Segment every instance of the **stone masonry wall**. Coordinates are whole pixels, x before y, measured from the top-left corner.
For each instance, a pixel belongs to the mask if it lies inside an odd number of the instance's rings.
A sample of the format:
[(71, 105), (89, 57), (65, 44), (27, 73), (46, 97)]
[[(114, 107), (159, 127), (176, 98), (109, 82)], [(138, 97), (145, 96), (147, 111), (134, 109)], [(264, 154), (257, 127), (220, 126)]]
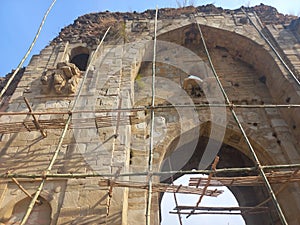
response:
[[(116, 109), (149, 106), (151, 98), (150, 84), (147, 79), (152, 75), (151, 61), (152, 57), (154, 26), (153, 9), (140, 14), (132, 13), (118, 14), (105, 13), (85, 15), (63, 30), (57, 38), (39, 54), (32, 58), (8, 105), (6, 112), (28, 112), (24, 97), (28, 99), (33, 111), (50, 112), (36, 116), (47, 133), (45, 138), (32, 124), (32, 117), (28, 115), (1, 115), (0, 126), (9, 128), (0, 136), (0, 174), (43, 174), (57, 148), (64, 125), (68, 118), (70, 109), (75, 111), (51, 173), (55, 174), (68, 173), (73, 174), (82, 173), (116, 174), (117, 181), (136, 182), (148, 182), (147, 177), (118, 177), (117, 173), (138, 172), (147, 171), (149, 146), (149, 110), (120, 111)], [(240, 11), (229, 11), (209, 6), (195, 8), (186, 8), (179, 10), (163, 9), (158, 22), (157, 81), (157, 95), (156, 104), (170, 104), (175, 99), (183, 104), (206, 103), (220, 103), (218, 98), (208, 91), (216, 88), (201, 41), (195, 20), (200, 24), (218, 74), (228, 96), (233, 103), (242, 105), (299, 103), (300, 91), (288, 73), (278, 60), (270, 48)], [(82, 179), (47, 179), (41, 196), (51, 207), (51, 224), (144, 224), (147, 198), (147, 191), (141, 189), (113, 187), (112, 193), (104, 178)], [(192, 118), (186, 109), (179, 111), (175, 108), (159, 110), (155, 112), (155, 127), (154, 170), (159, 171), (165, 159), (176, 150), (176, 139), (182, 138), (179, 148), (205, 137), (214, 139), (238, 152), (251, 161), (251, 155), (228, 109), (223, 112), (228, 122), (224, 125), (216, 110), (196, 108)], [(299, 109), (258, 109), (237, 109), (237, 114), (259, 157), (263, 164), (284, 164), (300, 162), (299, 148), (300, 126)], [(89, 52), (89, 70), (84, 79), (85, 71), (81, 71), (81, 75), (76, 93), (42, 93), (41, 77), (50, 70), (57, 68), (57, 64), (70, 61), (72, 50), (79, 47)], [(13, 217), (15, 204), (27, 197), (12, 180), (0, 179), (0, 224), (8, 224), (16, 221)], [(300, 72), (298, 64), (300, 47), (293, 33), (281, 25), (267, 25), (271, 34), (296, 71)], [(300, 224), (298, 213), (300, 209), (300, 204), (298, 200), (299, 184), (289, 184), (279, 196), (280, 203), (290, 224)], [(184, 81), (190, 74), (203, 78), (205, 85), (197, 93), (184, 90)], [(152, 198), (151, 219), (153, 225), (160, 223), (159, 210), (159, 193), (154, 193)], [(103, 33), (107, 26), (115, 24), (107, 40), (92, 60), (98, 41), (99, 34)], [(17, 179), (30, 194), (34, 194), (41, 179)], [(244, 217), (247, 223), (265, 224), (265, 220), (251, 215)], [(225, 132), (221, 140), (218, 135), (211, 136), (210, 131), (214, 125)], [(196, 129), (195, 118), (201, 122), (201, 127), (196, 136), (189, 135)], [(250, 203), (240, 194), (235, 194), (242, 204)], [(19, 125), (20, 131), (10, 132), (9, 127), (15, 128)], [(280, 16), (278, 21), (287, 21), (289, 17)], [(201, 60), (196, 62), (189, 59), (190, 55)], [(76, 98), (81, 85), (80, 97)], [(279, 190), (280, 186), (274, 186), (275, 191)], [(250, 13), (251, 19), (255, 19), (254, 14)], [(159, 182), (159, 178), (154, 178), (154, 182)], [(123, 24), (116, 25), (121, 19)], [(91, 113), (80, 113), (87, 110)], [(269, 19), (265, 17), (265, 24)], [(273, 224), (280, 224), (274, 220)]]

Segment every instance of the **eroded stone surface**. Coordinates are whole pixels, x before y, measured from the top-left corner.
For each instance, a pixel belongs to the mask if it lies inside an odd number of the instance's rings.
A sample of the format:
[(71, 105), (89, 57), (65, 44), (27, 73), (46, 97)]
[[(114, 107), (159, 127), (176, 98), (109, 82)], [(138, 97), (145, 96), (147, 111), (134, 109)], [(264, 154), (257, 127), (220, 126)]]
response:
[(73, 94), (76, 92), (77, 86), (81, 75), (81, 71), (74, 65), (75, 64), (62, 62), (63, 63), (58, 63), (56, 69), (47, 69), (44, 73), (41, 78), (42, 88), (42, 93), (44, 94), (48, 94), (53, 91), (57, 94), (61, 94), (64, 93), (69, 94)]

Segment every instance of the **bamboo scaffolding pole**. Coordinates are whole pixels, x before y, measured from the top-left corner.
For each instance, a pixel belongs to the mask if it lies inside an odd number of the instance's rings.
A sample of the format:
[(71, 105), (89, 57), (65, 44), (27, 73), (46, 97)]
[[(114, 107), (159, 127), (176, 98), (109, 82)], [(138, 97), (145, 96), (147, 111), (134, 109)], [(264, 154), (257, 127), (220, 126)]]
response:
[[(292, 182), (294, 181), (292, 180), (297, 173), (298, 175), (299, 169), (298, 169), (295, 171), (289, 176), (287, 181), (276, 191), (275, 195), (278, 196), (279, 194), (280, 193), (285, 190), (288, 185)], [(259, 207), (265, 204), (271, 200), (272, 200), (270, 196), (269, 198), (268, 198), (264, 201), (254, 207), (254, 208)], [(251, 211), (250, 209), (249, 211)]]
[(119, 108), (113, 109), (108, 109), (90, 110), (77, 110), (70, 112), (72, 111), (59, 111), (61, 112), (55, 111), (45, 111), (25, 112), (0, 112), (0, 116), (7, 115), (48, 115), (60, 115), (73, 114), (92, 113), (97, 113), (116, 112), (132, 112), (141, 111), (145, 110), (145, 107), (141, 107), (137, 108), (125, 108), (117, 109)]
[[(243, 213), (242, 213), (236, 212), (238, 213), (232, 212), (194, 212), (193, 215), (243, 215)], [(168, 213), (173, 214), (177, 214), (177, 212), (175, 211), (171, 211)], [(254, 212), (252, 213), (248, 213), (250, 214), (265, 213), (263, 212)], [(180, 212), (180, 214), (189, 214), (189, 212)]]
[[(183, 104), (165, 105), (160, 105), (154, 106), (154, 109), (174, 108), (215, 108), (223, 107), (234, 108), (299, 108), (300, 106), (299, 104), (252, 104), (248, 105), (238, 104), (232, 104), (234, 103), (226, 104), (219, 104), (215, 103), (209, 104), (199, 104), (195, 103), (191, 105), (187, 104), (188, 105)], [(150, 108), (150, 106), (145, 106), (146, 109)]]
[[(196, 204), (196, 205), (187, 216), (186, 218), (189, 218), (195, 211), (198, 206), (199, 208), (199, 205), (201, 202), (204, 196), (204, 194), (202, 194), (199, 198)], [(214, 174), (215, 173), (211, 172), (208, 177), (204, 187), (203, 190), (204, 193), (207, 189), (211, 184), (210, 184), (212, 177)], [(216, 156), (212, 165), (212, 170), (215, 171), (216, 169), (216, 167), (219, 161), (219, 157), (217, 156)], [(199, 186), (200, 182), (200, 179), (198, 183), (197, 181), (196, 188), (200, 187)]]
[[(71, 121), (72, 115), (70, 114), (67, 120), (64, 128), (62, 132), (56, 149), (46, 170), (44, 171), (43, 176), (44, 176), (42, 181), (38, 187), (36, 192), (28, 207), (26, 212), (20, 224), (21, 225), (25, 225), (32, 211), (36, 201), (38, 198), (40, 194), (43, 189), (47, 177), (46, 176), (51, 170), (54, 164), (59, 153), (65, 136), (69, 126), (69, 124)], [(71, 111), (75, 109), (85, 81), (88, 73), (90, 69), (90, 66), (94, 60), (95, 56), (99, 50), (99, 49), (103, 42), (110, 29), (110, 27), (109, 27), (103, 37), (101, 41), (97, 47), (93, 55), (92, 56), (89, 66), (87, 68), (80, 87), (77, 95), (74, 101)]]
[[(248, 210), (253, 208), (255, 207), (228, 207), (224, 206), (220, 207), (213, 207), (203, 206), (199, 207), (189, 206), (181, 206), (174, 208), (175, 211), (175, 209), (184, 210), (189, 210), (194, 209), (198, 210), (219, 211), (239, 211)], [(256, 209), (264, 210), (268, 210), (268, 207), (259, 207)]]
[[(121, 111), (118, 111), (117, 114), (117, 118), (115, 131), (115, 135), (116, 137), (119, 136), (119, 129), (121, 121)], [(122, 98), (123, 97), (119, 96), (119, 107), (117, 108), (121, 108), (122, 104)]]
[[(217, 215), (215, 214), (224, 215), (241, 215), (250, 214), (267, 213), (269, 212), (269, 208), (267, 207), (257, 207), (254, 211), (254, 207), (196, 207), (195, 210), (199, 212), (196, 212), (192, 213), (196, 215), (207, 214), (212, 214)], [(180, 214), (189, 214), (189, 212), (185, 212), (185, 210), (189, 210), (193, 209), (193, 206), (180, 206), (173, 209), (176, 210), (176, 211), (172, 211), (168, 212), (172, 214), (177, 214), (177, 211), (178, 209), (180, 212)], [(251, 212), (249, 211), (252, 210)]]
[[(235, 108), (296, 108), (300, 107), (300, 105), (236, 105), (229, 102), (228, 104), (206, 104), (184, 105), (164, 105), (156, 106), (154, 105), (155, 93), (154, 94), (155, 88), (154, 86), (152, 98), (153, 103), (150, 107), (146, 107), (122, 109), (121, 108), (108, 110), (100, 110), (96, 112), (100, 112), (128, 112), (146, 110), (151, 110), (151, 123), (153, 123), (154, 114), (154, 110), (157, 109), (173, 108), (180, 107), (184, 108), (193, 107), (197, 108), (216, 107), (228, 107), (232, 109)], [(257, 158), (258, 167), (248, 168), (242, 168), (238, 171), (234, 169), (234, 172), (246, 171), (246, 172), (253, 171), (262, 171), (262, 177), (256, 176), (246, 177), (250, 180), (253, 179), (252, 181), (259, 178), (259, 180), (255, 181), (255, 184), (274, 183), (295, 182), (299, 181), (298, 175), (288, 178), (284, 178), (288, 173), (280, 175), (273, 175), (277, 173), (276, 172), (269, 175), (262, 170), (267, 169), (285, 169), (296, 168), (300, 167), (299, 164), (286, 165), (268, 166), (261, 166), (259, 162)], [(28, 192), (22, 190), (21, 186), (18, 185), (19, 182), (13, 177), (30, 178), (42, 178), (43, 180), (41, 184), (36, 193), (41, 192), (43, 188), (44, 183), (47, 178), (80, 178), (97, 177), (101, 177), (104, 175), (94, 174), (50, 174), (51, 168), (52, 168), (57, 156), (54, 155), (50, 164), (48, 168), (43, 175), (24, 175), (12, 174), (0, 175), (0, 178), (7, 178), (11, 177), (12, 179), (27, 196), (32, 197), (33, 205), (28, 207), (29, 211), (33, 209), (34, 204), (39, 202), (37, 198), (38, 198), (39, 194), (36, 194), (37, 196), (35, 200)], [(148, 218), (146, 224), (150, 224), (151, 198), (152, 192), (163, 189), (161, 186), (157, 185), (152, 182), (152, 176), (158, 176), (166, 173), (153, 173), (152, 171), (151, 154), (154, 154), (151, 151), (151, 144), (150, 142), (149, 167), (149, 171), (142, 173), (120, 174), (118, 176), (149, 176), (149, 181), (148, 185), (143, 185), (148, 191), (148, 200), (147, 207), (149, 204), (149, 208), (147, 208), (146, 218)], [(69, 118), (64, 122), (65, 129), (62, 133), (62, 140), (66, 133), (66, 132), (70, 125), (70, 119), (72, 114), (77, 113), (87, 112), (89, 111), (57, 112), (33, 112), (26, 98), (24, 98), (25, 102), (29, 109), (29, 112), (1, 112), (0, 115), (30, 115), (34, 118), (36, 129), (40, 131), (43, 136), (46, 135), (40, 125), (38, 120), (36, 119), (35, 115), (58, 114), (68, 114)], [(225, 170), (204, 170), (200, 170), (206, 173), (213, 174), (225, 172), (233, 172), (230, 168)], [(198, 172), (194, 171), (176, 171), (176, 173), (189, 174), (194, 174)], [(209, 186), (214, 184), (210, 183), (215, 178), (211, 178), (210, 182), (208, 182), (204, 189), (202, 189), (202, 194), (200, 198), (205, 195), (203, 191)], [(180, 193), (180, 191), (185, 189), (181, 186), (177, 186), (177, 187), (176, 192)], [(138, 187), (128, 183), (126, 187), (138, 188)], [(27, 219), (25, 214), (21, 224), (25, 224)], [(173, 187), (175, 188), (176, 186), (172, 184), (171, 192), (175, 193)], [(217, 182), (225, 182), (225, 180), (231, 178), (227, 178), (221, 181), (220, 177)], [(115, 185), (120, 188), (121, 186), (116, 185), (117, 181), (113, 181), (113, 185)], [(58, 153), (61, 145), (60, 143), (57, 148)], [(269, 189), (271, 196), (270, 198), (274, 198), (271, 191)], [(107, 174), (104, 176), (115, 176), (112, 174)], [(155, 83), (155, 71), (154, 73), (154, 78), (152, 82)], [(194, 207), (191, 209), (199, 210), (198, 207)], [(254, 207), (248, 207), (250, 212)], [(245, 177), (241, 177), (238, 179), (242, 179), (246, 180)], [(168, 188), (161, 192), (167, 192)], [(237, 118), (234, 112), (233, 111), (233, 116)], [(186, 213), (189, 217), (191, 213)], [(120, 120), (117, 125), (120, 126)], [(171, 174), (174, 172), (165, 172)], [(125, 184), (118, 184), (124, 186), (125, 188)], [(2, 91), (0, 97), (5, 92), (5, 90), (2, 94)], [(241, 129), (244, 136), (243, 128)], [(245, 137), (247, 141), (247, 137), (245, 133)], [(137, 185), (143, 186), (141, 183)], [(194, 212), (192, 214), (200, 214)], [(157, 19), (157, 13), (156, 15), (156, 21)], [(155, 35), (155, 41), (156, 39), (156, 33)], [(109, 187), (112, 187), (111, 183)], [(274, 194), (274, 195), (276, 199), (276, 194)], [(183, 214), (185, 212), (179, 212)], [(252, 148), (250, 145), (250, 150)], [(76, 100), (74, 104), (76, 104)], [(259, 209), (260, 207), (256, 207)], [(254, 154), (255, 157), (255, 151)]]
[[(31, 194), (20, 184), (16, 178), (11, 178), (13, 182), (17, 185), (22, 192), (30, 198), (32, 199), (33, 198)], [(37, 202), (35, 203), (40, 204), (40, 201), (38, 200), (35, 201)]]
[[(45, 183), (47, 178), (48, 177), (44, 176), (33, 198), (30, 203), (24, 216), (20, 224), (21, 225), (25, 225), (34, 207), (35, 203), (43, 189)], [(68, 119), (64, 129), (59, 140), (59, 142), (55, 151), (54, 155), (53, 155), (49, 165), (44, 173), (44, 175), (47, 175), (51, 170), (58, 155), (61, 148), (62, 143), (68, 129), (68, 126), (71, 120), (71, 115)]]
[[(40, 130), (39, 127), (43, 127), (43, 130), (54, 129), (63, 129), (66, 121), (65, 119), (40, 120), (35, 119), (37, 120), (33, 122), (31, 120), (27, 120), (16, 122), (4, 123), (0, 123), (0, 133), (6, 134), (13, 133)], [(148, 108), (144, 108), (134, 109), (131, 110), (127, 109), (118, 109), (115, 111), (106, 110), (92, 111), (79, 111), (75, 113), (89, 113), (113, 112), (117, 113), (126, 112), (129, 114), (119, 119), (121, 125), (126, 125), (138, 123), (140, 122), (136, 116), (136, 111), (141, 111), (148, 110)], [(90, 128), (86, 125), (95, 126), (95, 119), (98, 127), (107, 127), (114, 126), (115, 121), (112, 116), (96, 116), (94, 120), (93, 118), (87, 119), (75, 119), (78, 123), (82, 122), (82, 127), (79, 129)], [(40, 115), (69, 115), (74, 113), (66, 112), (8, 112), (6, 113), (2, 113), (2, 115), (33, 115), (31, 116)], [(173, 108), (173, 106), (159, 106), (154, 108), (154, 110), (159, 109)], [(69, 129), (77, 129), (77, 127), (72, 127), (72, 123)], [(185, 106), (188, 107), (193, 107), (191, 106)], [(184, 105), (181, 107), (185, 107)], [(91, 122), (90, 124), (87, 122)]]
[[(249, 20), (250, 22), (256, 30), (260, 35), (266, 42), (275, 54), (285, 68), (289, 73), (294, 80), (298, 86), (298, 87), (300, 86), (300, 82), (297, 78), (296, 76), (283, 59), (276, 49), (273, 45), (263, 33), (256, 25), (246, 11), (242, 8), (241, 9), (242, 11), (246, 16)], [(255, 14), (256, 19), (258, 20), (258, 19)]]
[(286, 109), (300, 108), (300, 104), (260, 104), (262, 105), (256, 104), (251, 105), (233, 104), (230, 105), (226, 104), (198, 104), (196, 103), (192, 105), (179, 104), (167, 105), (148, 106), (139, 107), (125, 108), (104, 109), (88, 110), (76, 110), (71, 112), (69, 111), (63, 111), (59, 112), (55, 111), (50, 111), (20, 112), (0, 112), (0, 116), (7, 115), (7, 116), (16, 115), (64, 115), (68, 114), (89, 113), (94, 113), (117, 112), (134, 112), (147, 110), (152, 109), (158, 109), (181, 108), (211, 108), (215, 107), (217, 108), (221, 107), (242, 108), (288, 108)]
[[(0, 179), (11, 179), (12, 177), (16, 178), (31, 179), (37, 179), (46, 177), (47, 178), (66, 179), (70, 178), (71, 179), (89, 178), (98, 177), (112, 177), (115, 175), (111, 173), (107, 173), (99, 174), (100, 173), (82, 174), (71, 173), (63, 174), (42, 174), (44, 175), (38, 174), (27, 174), (9, 173), (0, 174)], [(177, 174), (179, 175), (192, 174), (209, 174), (213, 172), (214, 174), (227, 173), (227, 174), (234, 173), (248, 173), (257, 171), (257, 167), (246, 167), (242, 168), (232, 168), (216, 169), (215, 171), (211, 170), (199, 170), (177, 171), (171, 171), (155, 172), (151, 172), (152, 176), (157, 176)], [(300, 169), (300, 164), (288, 164), (286, 165), (273, 165), (261, 166), (262, 169), (267, 170), (278, 170), (282, 169), (287, 170), (296, 169)], [(120, 173), (119, 177), (126, 177), (143, 176), (147, 176), (150, 174), (146, 171), (147, 172), (127, 173)], [(276, 172), (272, 172), (272, 174), (276, 174)], [(295, 171), (290, 171), (291, 174)]]
[[(166, 193), (164, 192), (172, 193), (193, 194), (210, 196), (211, 197), (216, 197), (218, 196), (224, 192), (223, 190), (213, 189), (208, 189), (205, 191), (203, 191), (203, 188), (196, 188), (187, 186), (177, 185), (173, 185), (162, 183), (152, 183), (152, 191), (155, 192)], [(147, 182), (142, 182), (122, 181), (112, 181), (108, 179), (104, 179), (99, 181), (99, 186), (104, 187), (113, 185), (115, 188), (120, 187), (126, 187), (131, 188), (148, 190), (149, 187)]]
[[(245, 176), (241, 177), (212, 177), (210, 180), (210, 185), (213, 186), (252, 186), (261, 185), (265, 184), (261, 176)], [(298, 170), (297, 171), (289, 172), (276, 172), (266, 173), (266, 175), (270, 183), (275, 184), (287, 184), (293, 182), (300, 182), (300, 174), (297, 174)], [(206, 178), (201, 177), (201, 178), (192, 177), (189, 182), (189, 186), (203, 186), (208, 182), (208, 178), (204, 177)]]
[[(261, 176), (246, 176), (242, 177), (214, 177), (211, 179), (210, 186), (252, 186), (263, 185), (264, 183)], [(300, 176), (298, 173), (296, 176), (295, 172), (276, 172), (272, 173), (266, 173), (266, 175), (270, 181), (271, 184), (286, 184), (296, 182), (300, 182)], [(94, 175), (70, 174), (49, 174), (45, 177), (56, 179), (82, 179), (96, 177), (104, 177), (103, 175)], [(41, 175), (22, 175), (10, 174), (12, 175), (4, 178), (2, 176), (0, 179), (8, 179), (16, 177), (22, 179), (34, 179), (38, 180), (44, 177)], [(207, 182), (207, 178), (191, 178), (189, 185), (197, 187), (199, 181), (199, 186), (204, 186)], [(124, 174), (120, 174), (120, 177), (124, 177)], [(146, 172), (143, 176), (147, 176)], [(135, 173), (133, 176), (137, 176)], [(104, 176), (107, 177), (109, 176)]]
[(146, 225), (150, 225), (151, 223), (151, 214), (152, 194), (152, 175), (151, 175), (153, 167), (153, 163), (154, 137), (153, 135), (154, 131), (154, 120), (155, 112), (153, 108), (155, 105), (155, 99), (156, 95), (155, 93), (156, 63), (156, 59), (157, 29), (158, 9), (158, 7), (156, 7), (155, 19), (154, 28), (154, 36), (153, 51), (152, 72), (152, 93), (151, 107), (150, 130), (150, 137), (148, 161), (148, 174), (149, 172), (148, 181), (148, 190), (147, 194), (146, 215)]
[(3, 95), (6, 91), (17, 74), (23, 65), (27, 58), (31, 52), (38, 38), (46, 20), (48, 16), (48, 15), (52, 9), (55, 4), (57, 0), (53, 0), (51, 4), (45, 13), (42, 20), (40, 25), (34, 38), (29, 48), (26, 53), (17, 67), (17, 68), (9, 79), (6, 84), (3, 88), (0, 93), (0, 100), (2, 100), (2, 97)]
[[(44, 138), (47, 136), (46, 132), (41, 128), (43, 127), (41, 127), (39, 122), (34, 114), (32, 114), (33, 120), (34, 120), (34, 124), (37, 130), (39, 130), (41, 134)], [(24, 100), (29, 110), (29, 112), (33, 112), (32, 108), (27, 98), (25, 97), (24, 96)]]
[[(261, 166), (262, 166), (252, 145), (249, 140), (247, 135), (243, 127), (240, 122), (239, 118), (238, 118), (234, 108), (230, 108), (231, 113), (239, 128), (249, 148), (251, 154), (254, 159), (257, 166), (257, 168), (263, 179), (266, 187), (270, 195), (271, 196), (277, 212), (283, 225), (288, 225), (287, 221), (279, 203), (269, 182), (266, 176), (264, 171)], [(224, 88), (215, 69), (211, 58), (200, 26), (198, 22), (195, 20), (196, 23), (200, 34), (205, 51), (211, 68), (215, 78), (222, 93), (225, 99), (225, 101), (228, 105), (232, 104), (227, 95)], [(298, 82), (300, 84), (298, 80), (296, 79)]]
[[(162, 183), (153, 183), (153, 192), (163, 193), (167, 192), (168, 193), (175, 193), (173, 192), (184, 194), (195, 194), (200, 195), (204, 194), (204, 195), (212, 197), (216, 197), (220, 195), (224, 192), (223, 190), (213, 189), (208, 189), (204, 192), (203, 193), (203, 188), (196, 188), (187, 186), (179, 185), (173, 185)], [(146, 182), (142, 182), (122, 181), (118, 181), (114, 179), (100, 179), (97, 186), (101, 187), (128, 188), (130, 188), (148, 190), (148, 183)], [(33, 197), (27, 192), (28, 193), (23, 192), (27, 195), (31, 198)], [(111, 195), (112, 193), (113, 192), (108, 193)]]
[[(22, 122), (0, 123), (0, 133), (4, 134), (7, 133), (16, 133), (30, 131), (34, 131), (39, 130), (40, 132), (39, 126), (47, 130), (54, 129), (63, 129), (67, 120), (68, 119), (58, 118), (59, 119), (41, 120), (38, 121), (39, 127), (34, 121), (26, 119)], [(69, 129), (85, 129), (94, 128), (95, 124), (99, 127), (104, 127), (121, 126), (140, 123), (140, 121), (136, 115), (129, 115), (119, 118), (116, 121), (114, 116), (104, 116), (92, 118), (82, 119), (72, 119), (72, 122), (70, 124)], [(76, 126), (72, 126), (75, 122)], [(117, 133), (115, 136), (117, 137)], [(81, 126), (77, 125), (80, 124)]]
[(116, 180), (118, 177), (121, 171), (122, 167), (119, 167), (115, 174), (115, 176), (110, 180), (108, 180), (108, 184), (109, 188), (108, 193), (107, 204), (106, 202), (107, 206), (107, 209), (106, 216), (108, 216), (110, 211), (111, 202), (113, 195), (113, 187), (115, 186)]
[[(180, 189), (182, 186), (183, 185), (178, 185), (180, 186), (176, 189), (177, 190), (173, 192), (174, 202), (175, 200), (175, 206), (177, 207), (179, 206), (177, 198), (176, 193), (178, 193)], [(180, 213), (178, 209), (178, 216), (179, 224), (182, 225), (183, 225), (182, 219)], [(170, 170), (174, 170), (172, 168), (172, 163), (169, 157), (168, 160)], [(171, 176), (171, 184), (172, 186), (176, 185), (174, 183), (173, 173)]]

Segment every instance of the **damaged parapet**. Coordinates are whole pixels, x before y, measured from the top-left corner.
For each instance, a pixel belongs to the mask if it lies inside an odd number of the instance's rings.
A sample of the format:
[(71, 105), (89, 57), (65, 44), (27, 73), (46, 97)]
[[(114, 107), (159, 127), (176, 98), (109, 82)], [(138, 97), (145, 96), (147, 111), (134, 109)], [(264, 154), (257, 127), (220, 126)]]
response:
[(76, 91), (80, 77), (81, 77), (81, 71), (77, 68), (75, 64), (71, 63), (63, 62), (61, 62), (57, 64), (57, 68), (55, 69), (47, 69), (44, 73), (41, 78), (42, 88), (42, 90), (41, 90), (43, 94), (48, 94), (53, 92), (57, 94), (74, 94)]
[(292, 30), (295, 35), (298, 39), (299, 41), (300, 39), (300, 18), (296, 19), (298, 20), (293, 20), (289, 26), (290, 30)]

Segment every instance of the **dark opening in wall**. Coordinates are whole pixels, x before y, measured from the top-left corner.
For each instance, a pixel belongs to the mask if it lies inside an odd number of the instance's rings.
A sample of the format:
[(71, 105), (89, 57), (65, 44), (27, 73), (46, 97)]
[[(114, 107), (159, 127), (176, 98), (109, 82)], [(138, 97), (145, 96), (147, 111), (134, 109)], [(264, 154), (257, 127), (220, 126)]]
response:
[(90, 53), (89, 49), (84, 47), (79, 47), (72, 49), (71, 53), (70, 62), (76, 65), (81, 71), (85, 71), (87, 67), (88, 62)]
[(81, 71), (85, 71), (86, 69), (89, 56), (88, 54), (79, 54), (72, 58), (71, 63), (75, 64)]

